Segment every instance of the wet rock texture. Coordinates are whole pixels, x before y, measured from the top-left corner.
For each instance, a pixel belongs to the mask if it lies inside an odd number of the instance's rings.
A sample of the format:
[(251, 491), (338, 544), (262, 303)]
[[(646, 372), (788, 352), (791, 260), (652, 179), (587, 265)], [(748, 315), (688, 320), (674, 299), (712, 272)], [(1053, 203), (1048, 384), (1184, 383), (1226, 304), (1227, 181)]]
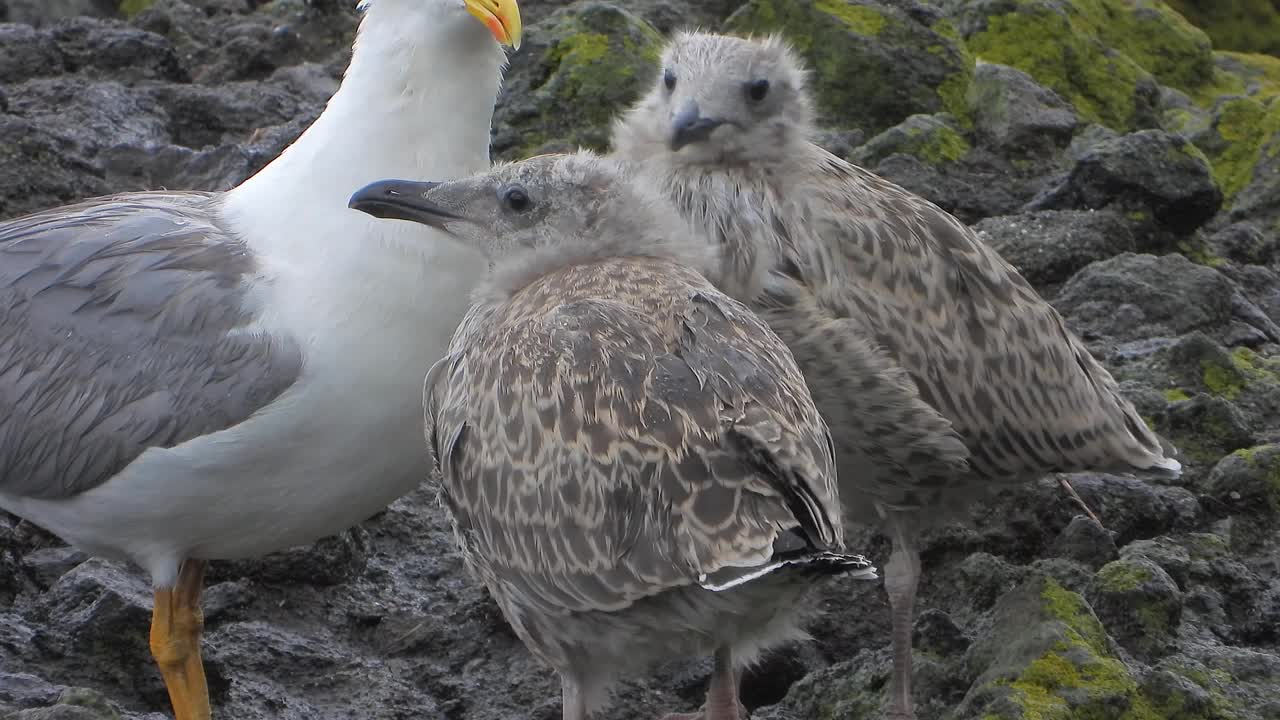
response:
[[(1116, 375), (1146, 419), (1181, 449), (1188, 472), (1170, 483), (1086, 473), (1071, 478), (1099, 525), (1047, 478), (973, 508), (969, 523), (940, 529), (929, 539), (915, 633), (917, 694), (921, 720), (1259, 720), (1280, 718), (1280, 163), (1280, 59), (1274, 41), (1275, 8), (1266, 0), (1173, 3), (1191, 22), (1157, 0), (523, 0), (527, 45), (512, 61), (493, 136), (495, 156), (512, 158), (578, 144), (605, 147), (609, 115), (648, 86), (663, 33), (687, 26), (785, 34), (813, 64), (826, 146), (957, 213), (1024, 272)], [(123, 189), (232, 187), (269, 161), (317, 115), (341, 78), (357, 16), (350, 0), (0, 0), (0, 218)], [(214, 564), (206, 597), (206, 662), (217, 717), (238, 719), (559, 718), (558, 681), (527, 655), (482, 590), (465, 576), (431, 489), (425, 487), (347, 533), (261, 560)], [(134, 569), (86, 556), (14, 517), (0, 516), (0, 719), (162, 719), (168, 702), (145, 643), (151, 590)], [(889, 670), (888, 605), (878, 585), (832, 582), (810, 624), (816, 640), (775, 654), (747, 674), (743, 696), (756, 719), (879, 718)], [(707, 662), (675, 661), (624, 683), (607, 717), (640, 720), (698, 706), (709, 668)], [(886, 540), (866, 530), (850, 541), (884, 563)]]

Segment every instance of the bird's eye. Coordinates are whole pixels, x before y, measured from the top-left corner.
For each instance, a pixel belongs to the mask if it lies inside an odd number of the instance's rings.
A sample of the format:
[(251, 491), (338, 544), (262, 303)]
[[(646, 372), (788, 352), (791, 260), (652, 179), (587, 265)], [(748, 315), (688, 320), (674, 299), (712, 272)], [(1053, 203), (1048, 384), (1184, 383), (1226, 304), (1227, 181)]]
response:
[(503, 188), (500, 192), (501, 201), (506, 208), (514, 212), (520, 213), (525, 211), (532, 207), (533, 202), (524, 188), (518, 185), (511, 185)]
[(665, 70), (663, 79), (664, 85), (668, 91), (673, 90), (676, 85), (677, 79), (675, 73), (669, 69)]
[(749, 98), (754, 101), (758, 102), (763, 100), (768, 94), (771, 85), (767, 79), (760, 79), (746, 83), (746, 91)]

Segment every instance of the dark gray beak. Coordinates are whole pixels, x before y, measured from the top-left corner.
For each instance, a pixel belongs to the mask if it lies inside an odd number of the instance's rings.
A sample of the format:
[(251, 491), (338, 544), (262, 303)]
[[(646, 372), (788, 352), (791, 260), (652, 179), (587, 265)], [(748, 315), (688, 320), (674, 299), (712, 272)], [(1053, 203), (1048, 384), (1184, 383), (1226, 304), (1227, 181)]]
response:
[(372, 183), (355, 192), (349, 200), (349, 207), (381, 219), (394, 219), (411, 221), (445, 230), (448, 221), (467, 219), (426, 200), (426, 193), (441, 184), (436, 182), (419, 182), (399, 180), (385, 180)]
[(671, 151), (677, 152), (687, 145), (707, 140), (715, 129), (726, 122), (722, 120), (702, 117), (696, 102), (691, 100), (686, 102), (672, 119), (672, 133), (670, 141)]

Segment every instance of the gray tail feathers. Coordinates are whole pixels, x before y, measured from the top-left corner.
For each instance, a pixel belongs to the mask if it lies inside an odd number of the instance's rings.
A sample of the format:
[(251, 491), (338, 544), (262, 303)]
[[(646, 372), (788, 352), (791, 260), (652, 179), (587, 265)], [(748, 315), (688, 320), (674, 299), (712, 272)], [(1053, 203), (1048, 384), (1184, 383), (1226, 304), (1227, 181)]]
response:
[(828, 551), (816, 551), (811, 548), (806, 549), (777, 552), (765, 564), (748, 567), (726, 567), (699, 577), (699, 585), (705, 589), (718, 592), (728, 590), (762, 578), (780, 570), (789, 569), (812, 575), (851, 575), (857, 580), (878, 580), (877, 570), (868, 559), (860, 555), (847, 554)]

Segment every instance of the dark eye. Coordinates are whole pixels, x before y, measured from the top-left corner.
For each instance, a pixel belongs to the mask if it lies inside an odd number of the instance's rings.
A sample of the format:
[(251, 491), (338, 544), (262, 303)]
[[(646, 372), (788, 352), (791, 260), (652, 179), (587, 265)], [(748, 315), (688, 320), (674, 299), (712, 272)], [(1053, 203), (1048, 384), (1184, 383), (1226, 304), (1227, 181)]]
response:
[(746, 91), (749, 98), (754, 101), (762, 101), (768, 94), (770, 87), (769, 81), (765, 79), (761, 79), (746, 83)]
[(514, 212), (520, 213), (529, 209), (533, 204), (531, 199), (523, 187), (516, 185), (511, 185), (503, 188), (500, 192), (501, 201), (506, 208)]
[(663, 81), (667, 90), (673, 90), (676, 85), (677, 79), (675, 73), (668, 68), (664, 73)]

